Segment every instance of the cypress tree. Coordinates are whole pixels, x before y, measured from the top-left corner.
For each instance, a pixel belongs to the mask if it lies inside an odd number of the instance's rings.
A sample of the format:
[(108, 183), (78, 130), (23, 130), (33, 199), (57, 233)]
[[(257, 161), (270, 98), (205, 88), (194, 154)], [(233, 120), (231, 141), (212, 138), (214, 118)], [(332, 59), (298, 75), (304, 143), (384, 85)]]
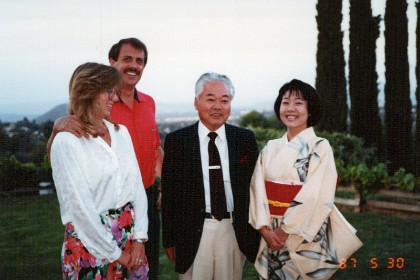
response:
[(347, 113), (348, 111), (346, 93), (345, 65), (343, 45), (343, 32), (341, 31), (342, 13), (342, 1), (332, 0), (319, 0), (316, 6), (318, 14), (316, 17), (319, 34), (318, 35), (316, 81), (316, 88), (321, 97), (323, 110), (323, 115), (320, 124), (320, 128), (329, 131), (347, 131)]
[(385, 65), (386, 69), (385, 76), (386, 80), (385, 89), (385, 119), (386, 133), (387, 155), (389, 163), (389, 171), (392, 173), (401, 167), (413, 172), (412, 122), (409, 77), (409, 69), (407, 48), (408, 46), (408, 22), (406, 13), (407, 9), (407, 5), (406, 1), (398, 0), (387, 0), (385, 11)]
[(415, 142), (417, 149), (415, 149), (416, 176), (420, 176), (420, 148), (419, 150), (420, 144), (420, 103), (420, 69), (419, 65), (420, 61), (420, 9), (420, 2), (416, 2), (417, 14), (416, 38), (416, 57), (417, 61), (416, 70), (416, 78), (417, 82), (416, 93), (416, 123)]
[(378, 107), (378, 94), (376, 66), (376, 41), (379, 36), (379, 30), (380, 16), (376, 17), (372, 17), (372, 10), (370, 1), (362, 0), (350, 0), (350, 42), (349, 65), (349, 91), (351, 103), (350, 113), (351, 127), (351, 133), (364, 139), (365, 144), (369, 146), (377, 146), (381, 151), (382, 127)]

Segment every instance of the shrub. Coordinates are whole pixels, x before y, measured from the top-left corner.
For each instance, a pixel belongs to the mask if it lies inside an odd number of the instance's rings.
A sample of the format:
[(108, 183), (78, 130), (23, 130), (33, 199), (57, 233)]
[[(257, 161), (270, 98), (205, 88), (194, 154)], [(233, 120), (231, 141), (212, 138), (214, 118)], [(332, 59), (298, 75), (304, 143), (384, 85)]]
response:
[(241, 117), (238, 123), (239, 126), (246, 127), (259, 127), (266, 128), (267, 126), (267, 121), (266, 117), (261, 113), (256, 111), (252, 111), (246, 114)]
[[(380, 188), (389, 188), (394, 186), (403, 191), (415, 191), (420, 190), (420, 178), (417, 178), (412, 174), (401, 168), (391, 177), (388, 173), (386, 164), (380, 163), (376, 154), (376, 148), (365, 147), (362, 139), (356, 136), (345, 133), (337, 132), (316, 132), (318, 136), (328, 139), (333, 149), (336, 164), (337, 172), (340, 177), (341, 185), (353, 185), (362, 197), (376, 193)], [(285, 129), (280, 129), (256, 127), (247, 127), (252, 130), (256, 137), (260, 151), (269, 140), (279, 138), (285, 133)]]
[(0, 158), (0, 192), (14, 190), (18, 188), (32, 187), (36, 187), (41, 180), (39, 172), (34, 163), (22, 163), (13, 156), (9, 158)]
[(266, 144), (269, 140), (280, 138), (284, 133), (286, 131), (282, 130), (270, 128), (254, 127), (247, 127), (250, 129), (254, 132), (258, 145), (260, 151)]
[(344, 167), (349, 166), (354, 166), (363, 163), (370, 167), (374, 166), (378, 163), (378, 159), (376, 155), (376, 148), (368, 148), (364, 146), (363, 139), (356, 136), (345, 133), (336, 132), (332, 133), (326, 132), (320, 132), (316, 135), (328, 139), (333, 149), (335, 158), (337, 163)]
[(386, 165), (382, 163), (377, 164), (377, 165), (370, 168), (364, 163), (360, 163), (360, 164), (348, 167), (347, 170), (348, 174), (347, 175), (352, 183), (360, 194), (362, 199), (368, 195), (374, 194), (384, 187), (390, 185), (390, 178), (388, 174)]
[(413, 191), (415, 188), (416, 184), (416, 180), (415, 176), (411, 173), (405, 172), (407, 171), (403, 168), (399, 168), (395, 173), (393, 177), (393, 182), (396, 187), (401, 190), (406, 191)]

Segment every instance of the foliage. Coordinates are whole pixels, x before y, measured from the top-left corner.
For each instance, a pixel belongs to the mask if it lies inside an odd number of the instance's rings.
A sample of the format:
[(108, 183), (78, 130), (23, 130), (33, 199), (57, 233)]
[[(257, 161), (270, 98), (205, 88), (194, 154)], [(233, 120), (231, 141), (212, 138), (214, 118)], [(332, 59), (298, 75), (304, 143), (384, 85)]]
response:
[(268, 116), (267, 117), (267, 128), (282, 129), (284, 130), (285, 128), (284, 124), (279, 120), (275, 114), (273, 114)]
[(26, 117), (22, 120), (15, 123), (2, 124), (0, 121), (0, 192), (11, 191), (20, 188), (37, 187), (40, 181), (52, 181), (51, 169), (46, 154), (46, 142), (52, 130), (53, 122), (49, 121), (40, 125), (33, 121), (29, 121)]
[(238, 123), (239, 126), (246, 127), (259, 127), (266, 128), (267, 126), (267, 120), (263, 114), (259, 112), (255, 111), (252, 111), (246, 114), (241, 117)]
[[(416, 79), (417, 82), (415, 95), (416, 97), (416, 112), (420, 112), (420, 65), (418, 62), (415, 69)], [(416, 27), (416, 58), (419, 63), (420, 61), (420, 20), (417, 20)], [(416, 113), (416, 119), (415, 142), (415, 147), (420, 147), (420, 113)], [(415, 151), (415, 166), (416, 164), (415, 174), (420, 177), (420, 149), (416, 148)], [(415, 4), (417, 11), (417, 18), (420, 19), (420, 3), (418, 0)]]
[(372, 146), (381, 147), (382, 124), (379, 116), (378, 101), (377, 77), (376, 68), (376, 41), (379, 36), (379, 24), (381, 20), (380, 16), (372, 17), (371, 1), (350, 0), (350, 30), (349, 35), (350, 39), (349, 62), (349, 93), (352, 104), (350, 114), (352, 134), (363, 138), (367, 146)]
[(24, 119), (13, 124), (9, 124), (7, 130), (5, 125), (0, 125), (0, 139), (1, 143), (0, 150), (0, 156), (6, 157), (15, 156), (20, 161), (26, 163), (34, 162), (38, 167), (42, 162), (43, 158), (46, 153), (46, 148), (45, 148), (47, 139), (51, 133), (53, 125), (53, 122), (49, 121), (40, 125), (34, 122), (29, 121), (26, 117)]
[(337, 190), (335, 194), (335, 197), (346, 199), (353, 199), (355, 195), (354, 196), (354, 192), (353, 190), (345, 191), (341, 190)]
[(239, 126), (244, 127), (253, 127), (268, 128), (279, 129), (284, 127), (274, 114), (272, 114), (268, 116), (266, 116), (262, 113), (255, 111), (251, 111), (241, 117), (238, 123)]
[(48, 159), (46, 155), (45, 155), (40, 167), (32, 163), (21, 163), (14, 155), (8, 158), (4, 157), (0, 157), (0, 194), (4, 192), (11, 191), (22, 188), (38, 187), (38, 184), (43, 181), (52, 181), (52, 177), (51, 168)]
[(388, 184), (388, 176), (386, 164), (380, 163), (378, 165), (378, 160), (375, 148), (365, 147), (363, 139), (356, 136), (344, 133), (336, 133), (321, 132), (317, 135), (328, 139), (333, 149), (336, 163), (337, 172), (340, 177), (341, 183), (343, 185), (354, 185), (359, 193), (362, 199), (369, 194), (375, 193), (386, 184)]
[(420, 178), (416, 179), (414, 175), (401, 168), (395, 172), (392, 177), (388, 172), (388, 166), (384, 163), (379, 163), (376, 152), (376, 148), (366, 147), (363, 140), (359, 137), (353, 135), (342, 133), (334, 133), (322, 132), (317, 134), (328, 139), (333, 149), (336, 163), (337, 171), (341, 179), (342, 185), (355, 185), (361, 193), (362, 196), (374, 194), (381, 188), (388, 188), (395, 187), (403, 191), (414, 191), (420, 188)]
[(47, 144), (47, 140), (46, 139), (42, 141), (38, 141), (33, 147), (28, 156), (30, 157), (31, 161), (32, 162), (37, 166), (42, 166), (45, 158), (46, 156), (47, 149), (46, 148)]
[(350, 134), (338, 132), (328, 133), (330, 132), (317, 132), (318, 136), (326, 138), (330, 143), (333, 149), (334, 155), (336, 160), (336, 164), (344, 167), (350, 165), (354, 166), (364, 162), (366, 165), (371, 166), (378, 164), (378, 159), (376, 153), (376, 149), (374, 148), (365, 147), (363, 139), (359, 137)]
[(411, 173), (405, 172), (407, 171), (403, 168), (399, 168), (395, 173), (393, 177), (393, 182), (398, 189), (402, 190), (413, 191), (415, 187), (416, 183), (416, 181), (415, 176)]
[(258, 145), (260, 151), (266, 144), (269, 140), (280, 138), (284, 133), (284, 131), (276, 129), (271, 128), (251, 127), (247, 127), (250, 129), (254, 132)]
[[(342, 185), (354, 185), (360, 194), (362, 199), (366, 196), (374, 194), (380, 189), (394, 187), (404, 191), (414, 191), (420, 188), (420, 178), (416, 179), (414, 175), (401, 168), (392, 176), (388, 174), (386, 163), (380, 163), (376, 152), (376, 148), (370, 147), (366, 147), (362, 138), (347, 133), (335, 132), (332, 133), (323, 131), (324, 132), (317, 132), (318, 136), (328, 139), (333, 150), (336, 164), (337, 172), (340, 177), (340, 181)], [(269, 140), (280, 138), (286, 131), (282, 129), (266, 128), (249, 126), (251, 127), (247, 127), (253, 131), (256, 137), (260, 151)], [(259, 115), (260, 123), (264, 123), (263, 119)], [(243, 124), (248, 122), (239, 122)]]
[(330, 0), (319, 0), (316, 5), (317, 13), (316, 19), (318, 30), (318, 39), (316, 59), (317, 64), (316, 71), (316, 88), (321, 97), (323, 110), (323, 115), (320, 124), (321, 128), (330, 131), (346, 131), (347, 127), (347, 111), (348, 113), (346, 90), (345, 65), (343, 45), (343, 32), (341, 27), (342, 19), (342, 1)]
[(355, 185), (358, 191), (362, 198), (366, 197), (368, 195), (373, 194), (379, 191), (385, 185), (390, 185), (390, 179), (385, 164), (381, 163), (377, 165), (370, 168), (364, 163), (362, 163), (357, 165), (348, 167), (348, 170), (351, 182)]
[(11, 149), (9, 141), (9, 137), (6, 131), (6, 125), (0, 122), (0, 156), (10, 156), (10, 151)]
[[(361, 163), (364, 163), (371, 167), (378, 163), (378, 159), (376, 153), (376, 149), (374, 148), (365, 147), (363, 139), (359, 137), (350, 134), (339, 132), (333, 132), (333, 133), (322, 131), (317, 133), (318, 136), (328, 139), (332, 147), (337, 165), (341, 167), (352, 165), (357, 165)], [(285, 133), (285, 129), (265, 128), (257, 126), (247, 126), (254, 132), (260, 149), (270, 140), (280, 138)], [(242, 124), (248, 124), (248, 121), (241, 121), (248, 115), (244, 115), (239, 122)], [(265, 123), (261, 117), (257, 117), (262, 120), (260, 123)]]
[(385, 76), (386, 83), (384, 88), (385, 96), (385, 123), (387, 154), (389, 163), (388, 166), (391, 173), (396, 172), (400, 167), (404, 167), (410, 171), (413, 171), (412, 120), (412, 107), (410, 95), (409, 67), (407, 50), (408, 44), (408, 36), (407, 1), (386, 1), (385, 16), (384, 15), (385, 25), (384, 37), (385, 39), (385, 65), (386, 69)]
[(370, 168), (364, 163), (356, 165), (351, 165), (344, 167), (337, 164), (337, 171), (341, 178), (342, 185), (353, 185), (363, 197), (369, 195), (373, 195), (379, 190), (384, 188), (387, 189), (395, 189), (408, 192), (417, 192), (420, 188), (420, 178), (416, 178), (414, 174), (407, 172), (404, 168), (400, 168), (392, 176), (388, 174), (387, 167), (384, 163), (380, 163)]
[(37, 174), (35, 165), (32, 163), (24, 164), (19, 161), (13, 156), (9, 158), (0, 158), (0, 191), (8, 191), (16, 189), (31, 186), (36, 186), (38, 182), (37, 181)]

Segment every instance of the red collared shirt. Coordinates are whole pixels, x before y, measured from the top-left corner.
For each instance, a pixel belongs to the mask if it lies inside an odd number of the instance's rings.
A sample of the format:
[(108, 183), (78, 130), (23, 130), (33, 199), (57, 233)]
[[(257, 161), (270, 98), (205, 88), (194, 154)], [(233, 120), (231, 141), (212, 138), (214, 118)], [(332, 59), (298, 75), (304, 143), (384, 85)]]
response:
[(133, 103), (133, 110), (131, 110), (122, 100), (115, 102), (112, 108), (111, 117), (112, 120), (127, 127), (132, 140), (135, 152), (140, 169), (144, 186), (146, 188), (150, 187), (155, 182), (155, 169), (158, 156), (158, 148), (160, 145), (160, 139), (155, 117), (155, 103), (152, 97), (150, 96), (135, 90), (134, 95), (135, 99)]

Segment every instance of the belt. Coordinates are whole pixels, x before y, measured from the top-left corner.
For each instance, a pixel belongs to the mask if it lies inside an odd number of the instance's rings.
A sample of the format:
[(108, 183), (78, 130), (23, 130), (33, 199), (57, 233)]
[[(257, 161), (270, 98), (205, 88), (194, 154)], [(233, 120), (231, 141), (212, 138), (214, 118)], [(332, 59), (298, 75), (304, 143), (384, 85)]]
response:
[[(216, 219), (211, 213), (207, 213), (206, 211), (205, 216), (205, 218), (208, 219)], [(222, 218), (225, 219), (231, 218), (231, 212), (226, 212)]]

